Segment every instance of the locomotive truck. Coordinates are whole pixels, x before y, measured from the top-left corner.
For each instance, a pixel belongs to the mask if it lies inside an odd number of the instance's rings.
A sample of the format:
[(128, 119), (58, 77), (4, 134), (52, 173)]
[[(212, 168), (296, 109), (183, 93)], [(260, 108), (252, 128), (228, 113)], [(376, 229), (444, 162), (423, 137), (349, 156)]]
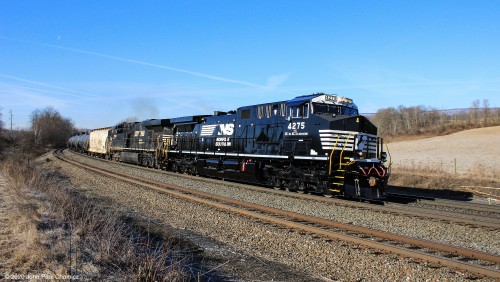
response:
[(383, 149), (383, 139), (377, 135), (377, 129), (366, 117), (359, 115), (357, 107), (352, 100), (341, 96), (318, 93), (297, 97), (291, 100), (240, 107), (235, 111), (225, 112), (217, 111), (212, 115), (200, 115), (161, 119), (154, 119), (131, 123), (124, 122), (112, 127), (93, 131), (89, 134), (87, 153), (109, 159), (183, 173), (260, 184), (305, 193), (316, 193), (326, 195), (339, 195), (358, 199), (381, 200), (386, 197), (385, 189), (391, 171), (385, 164), (387, 156)]

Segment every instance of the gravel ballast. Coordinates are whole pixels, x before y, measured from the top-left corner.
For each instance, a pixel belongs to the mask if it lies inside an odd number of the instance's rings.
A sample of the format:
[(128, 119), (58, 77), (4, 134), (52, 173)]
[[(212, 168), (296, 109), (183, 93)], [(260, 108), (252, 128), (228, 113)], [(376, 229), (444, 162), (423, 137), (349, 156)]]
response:
[[(233, 255), (237, 254), (239, 265), (249, 265), (262, 259), (267, 262), (262, 265), (276, 264), (274, 268), (248, 269), (235, 280), (292, 280), (299, 281), (320, 279), (349, 281), (356, 280), (376, 281), (397, 280), (461, 280), (472, 276), (446, 268), (438, 268), (390, 254), (385, 254), (344, 242), (315, 237), (228, 213), (133, 186), (98, 175), (89, 173), (59, 161), (47, 163), (59, 167), (62, 172), (70, 177), (74, 186), (95, 197), (106, 197), (112, 200), (117, 206), (126, 208), (153, 221), (164, 225), (197, 244), (208, 254), (222, 254), (226, 250)], [(66, 151), (65, 155), (70, 158), (173, 184), (272, 207), (409, 236), (453, 244), (499, 254), (500, 248), (496, 239), (500, 237), (498, 232), (429, 220), (333, 205), (302, 199), (244, 189), (228, 183), (202, 179), (196, 180), (167, 173), (160, 173), (112, 163), (98, 162)], [(235, 270), (235, 259), (220, 267), (221, 271), (231, 272)], [(301, 273), (290, 277), (282, 277), (285, 273)], [(286, 271), (275, 271), (281, 266), (287, 267)]]

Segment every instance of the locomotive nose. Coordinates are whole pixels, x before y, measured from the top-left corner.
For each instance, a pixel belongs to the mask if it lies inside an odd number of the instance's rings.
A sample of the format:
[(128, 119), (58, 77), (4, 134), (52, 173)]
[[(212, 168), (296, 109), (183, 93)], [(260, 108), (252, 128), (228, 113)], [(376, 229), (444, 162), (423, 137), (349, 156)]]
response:
[(347, 117), (340, 119), (335, 119), (330, 122), (330, 128), (339, 130), (348, 131), (358, 132), (370, 134), (377, 135), (377, 128), (370, 120), (363, 116), (353, 116)]

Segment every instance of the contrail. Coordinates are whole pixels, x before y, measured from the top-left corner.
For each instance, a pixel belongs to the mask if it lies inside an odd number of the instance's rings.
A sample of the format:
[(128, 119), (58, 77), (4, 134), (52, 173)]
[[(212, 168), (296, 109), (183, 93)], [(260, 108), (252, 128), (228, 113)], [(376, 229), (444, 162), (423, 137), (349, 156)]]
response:
[(195, 76), (209, 79), (219, 81), (243, 85), (263, 89), (267, 88), (266, 86), (252, 83), (244, 81), (221, 77), (177, 68), (155, 64), (132, 59), (125, 58), (99, 53), (83, 50), (55, 45), (42, 43), (19, 39), (0, 36), (0, 40), (1, 39), (20, 42), (35, 45), (54, 48), (95, 56), (116, 60), (148, 66), (156, 68), (168, 70), (183, 73), (189, 74)]
[(0, 73), (0, 77), (26, 82), (37, 85), (49, 87), (57, 89), (71, 92), (83, 95), (86, 95), (84, 96), (80, 96), (74, 95), (58, 92), (52, 92), (52, 93), (81, 98), (89, 98), (87, 97), (99, 98), (99, 96), (88, 93), (78, 91), (53, 85), (41, 82), (30, 80), (23, 78), (18, 77), (4, 74)]
[[(87, 98), (85, 97), (79, 96), (77, 95), (60, 92), (42, 89), (29, 87), (15, 85), (6, 83), (0, 82), (0, 85), (4, 85), (6, 86), (18, 88), (22, 89), (33, 90), (39, 92), (43, 92), (50, 93), (54, 94), (67, 96), (79, 98)], [(6, 91), (5, 93), (7, 93)], [(8, 94), (10, 94), (9, 92)]]

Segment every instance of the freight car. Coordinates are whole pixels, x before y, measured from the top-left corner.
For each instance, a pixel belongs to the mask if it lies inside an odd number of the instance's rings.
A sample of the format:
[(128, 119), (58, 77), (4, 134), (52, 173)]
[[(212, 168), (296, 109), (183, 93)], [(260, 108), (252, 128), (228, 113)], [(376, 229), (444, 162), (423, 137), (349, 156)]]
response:
[[(308, 192), (329, 195), (341, 195), (354, 198), (373, 200), (385, 199), (385, 189), (390, 173), (389, 169), (384, 165), (386, 154), (383, 150), (383, 139), (377, 135), (377, 129), (366, 117), (359, 115), (357, 107), (352, 100), (341, 96), (319, 93), (311, 95), (300, 96), (290, 100), (242, 107), (230, 112), (216, 112), (212, 115), (189, 116), (167, 119), (148, 120), (138, 123), (123, 123), (109, 129), (107, 133), (100, 131), (101, 140), (107, 140), (103, 146), (105, 153), (99, 153), (109, 159), (184, 173), (262, 184), (304, 193)], [(90, 135), (91, 145), (93, 131)]]
[(75, 151), (82, 153), (87, 153), (88, 151), (88, 145), (89, 135), (84, 132), (77, 135), (71, 137), (68, 142), (68, 147)]
[(109, 149), (108, 134), (110, 128), (109, 127), (107, 128), (103, 128), (94, 130), (90, 132), (88, 142), (88, 151), (90, 155), (95, 156), (104, 157), (109, 153)]

